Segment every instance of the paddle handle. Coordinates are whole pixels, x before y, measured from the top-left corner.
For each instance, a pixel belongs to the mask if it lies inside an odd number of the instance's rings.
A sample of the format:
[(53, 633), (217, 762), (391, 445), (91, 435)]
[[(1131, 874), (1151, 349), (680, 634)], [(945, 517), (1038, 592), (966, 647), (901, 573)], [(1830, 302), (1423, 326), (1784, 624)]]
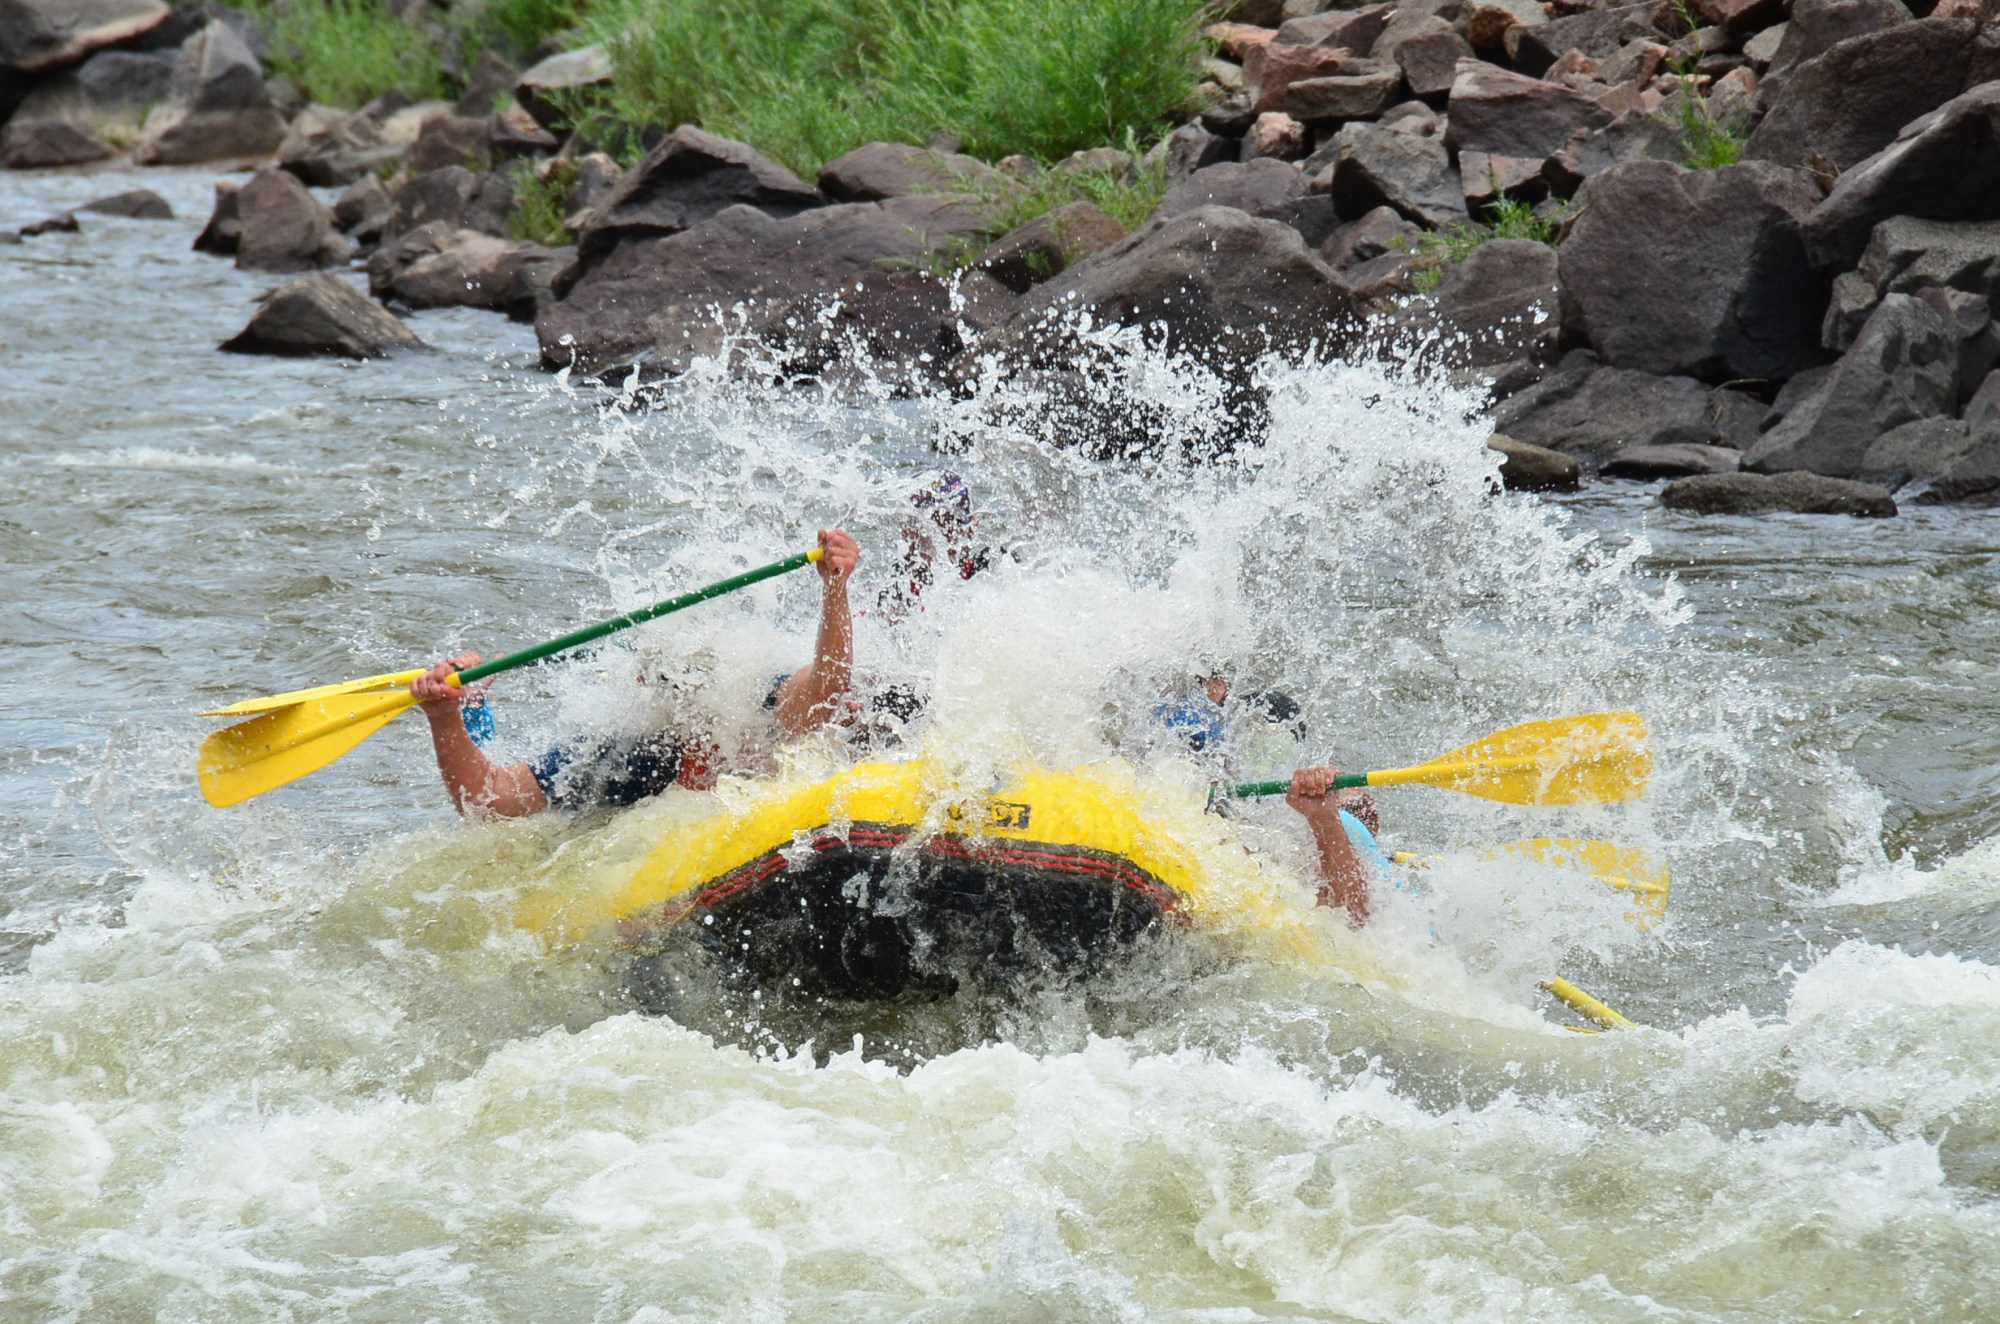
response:
[(700, 588), (580, 629), (543, 643), (465, 669), (451, 677), (452, 682), (462, 686), (486, 677), (529, 664), (582, 645), (615, 632), (668, 615), (716, 597), (792, 571), (822, 559), (823, 549), (816, 547), (771, 564), (742, 573)]
[[(1243, 798), (1285, 794), (1290, 790), (1292, 783), (1290, 779), (1235, 784), (1227, 789), (1227, 796)], [(1360, 773), (1338, 774), (1331, 789), (1340, 790), (1363, 788), (1370, 785), (1370, 773)]]

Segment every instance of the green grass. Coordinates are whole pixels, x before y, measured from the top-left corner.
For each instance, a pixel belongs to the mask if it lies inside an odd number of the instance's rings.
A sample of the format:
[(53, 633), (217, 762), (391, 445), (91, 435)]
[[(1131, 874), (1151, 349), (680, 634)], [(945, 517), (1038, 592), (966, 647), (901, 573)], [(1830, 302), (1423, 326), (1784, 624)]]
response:
[[(1669, 61), (1669, 71), (1682, 82), (1679, 99), (1672, 109), (1672, 118), (1679, 128), (1687, 167), (1695, 169), (1714, 169), (1737, 164), (1746, 144), (1738, 126), (1724, 123), (1714, 115), (1706, 98), (1701, 95), (1696, 80), (1697, 60), (1691, 56)], [(1674, 0), (1674, 13), (1684, 33), (1692, 33), (1700, 22), (1687, 7), (1686, 0)]]
[(691, 122), (745, 141), (809, 177), (826, 161), (870, 140), (923, 144), (942, 131), (979, 157), (1022, 152), (1050, 162), (1076, 150), (1155, 136), (1193, 92), (1201, 46), (1196, 27), (1202, 0), (740, 0), (727, 6), (683, 0), (599, 0), (582, 22), (583, 32), (611, 48), (616, 75), (604, 109), (624, 120), (668, 126)]
[(515, 204), (508, 216), (508, 228), (511, 237), (555, 248), (572, 242), (572, 237), (564, 225), (568, 199), (578, 173), (575, 162), (561, 162), (552, 167), (546, 180), (542, 179), (534, 164), (523, 162), (516, 167), (513, 176)]
[(271, 41), (264, 61), (270, 72), (289, 78), (311, 100), (337, 106), (357, 107), (386, 92), (401, 88), (420, 100), (444, 96), (448, 88), (431, 38), (390, 12), (379, 0), (293, 0), (291, 4), (259, 6)]
[(1530, 204), (1504, 196), (1485, 209), (1483, 220), (1456, 224), (1439, 231), (1427, 233), (1418, 240), (1411, 282), (1417, 293), (1428, 293), (1436, 289), (1448, 268), (1465, 260), (1479, 245), (1499, 239), (1528, 239), (1554, 247), (1561, 220), (1556, 217), (1538, 217)]

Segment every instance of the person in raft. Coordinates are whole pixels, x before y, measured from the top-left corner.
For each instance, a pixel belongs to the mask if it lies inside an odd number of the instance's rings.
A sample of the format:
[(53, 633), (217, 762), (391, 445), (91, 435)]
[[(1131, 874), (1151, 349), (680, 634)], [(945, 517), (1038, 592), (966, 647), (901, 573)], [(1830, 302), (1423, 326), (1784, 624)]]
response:
[[(559, 746), (530, 761), (501, 765), (489, 757), (468, 731), (460, 706), (475, 696), (446, 682), (451, 673), (479, 662), (479, 654), (467, 652), (438, 663), (410, 686), (428, 718), (438, 769), (457, 810), (515, 818), (554, 808), (569, 811), (631, 804), (675, 786), (707, 790), (722, 769), (714, 742), (667, 730), (625, 740)], [(847, 586), (860, 556), (856, 542), (845, 530), (819, 531), (822, 602), (813, 659), (794, 673), (778, 677), (763, 703), (781, 736), (795, 739), (846, 715), (846, 698), (852, 678), (852, 625)]]
[(1287, 805), (1304, 817), (1313, 836), (1321, 882), (1316, 898), (1319, 905), (1346, 909), (1349, 927), (1360, 928), (1370, 914), (1370, 877), (1385, 877), (1389, 862), (1373, 836), (1378, 824), (1372, 800), (1365, 792), (1332, 790), (1338, 770), (1332, 767), (1313, 767), (1296, 770), (1286, 797)]
[[(1369, 879), (1389, 877), (1390, 861), (1376, 839), (1380, 819), (1371, 796), (1364, 790), (1331, 790), (1338, 771), (1328, 766), (1297, 769), (1285, 802), (1305, 818), (1314, 839), (1321, 882), (1317, 897), (1319, 905), (1346, 909), (1351, 927), (1364, 925), (1370, 912)], [(1232, 687), (1223, 667), (1205, 663), (1196, 667), (1188, 690), (1154, 709), (1153, 718), (1194, 754), (1220, 753), (1228, 747), (1229, 724), (1226, 715)], [(1251, 692), (1240, 706), (1253, 723), (1300, 741), (1306, 734), (1298, 703), (1280, 690)]]

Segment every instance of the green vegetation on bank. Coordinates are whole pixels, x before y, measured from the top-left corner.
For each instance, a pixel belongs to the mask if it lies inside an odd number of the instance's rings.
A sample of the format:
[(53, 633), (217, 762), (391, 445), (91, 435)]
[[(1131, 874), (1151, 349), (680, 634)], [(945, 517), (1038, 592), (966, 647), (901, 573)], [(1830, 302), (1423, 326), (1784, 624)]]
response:
[(242, 7), (258, 17), (270, 42), (263, 59), (269, 71), (291, 80), (310, 100), (352, 108), (395, 89), (421, 100), (454, 95), (482, 52), (490, 50), (514, 62), (524, 61), (545, 38), (575, 26), (588, 0), (465, 0), (434, 20), (412, 21), (399, 15), (383, 0), (238, 0)]
[(581, 26), (612, 51), (615, 81), (602, 109), (625, 121), (669, 126), (688, 121), (742, 140), (809, 177), (826, 161), (870, 140), (922, 144), (942, 133), (987, 160), (1018, 151), (1049, 162), (1081, 149), (1158, 136), (1193, 92), (1202, 47), (1196, 26), (1202, 0), (742, 0), (726, 6), (683, 0), (599, 0)]
[[(1666, 112), (1679, 128), (1687, 167), (1695, 169), (1715, 169), (1736, 164), (1746, 144), (1735, 125), (1725, 124), (1715, 116), (1697, 81), (1698, 57), (1691, 55), (1667, 61), (1669, 70), (1681, 83), (1679, 94)], [(1684, 34), (1693, 34), (1701, 25), (1684, 0), (1674, 0), (1674, 12)]]

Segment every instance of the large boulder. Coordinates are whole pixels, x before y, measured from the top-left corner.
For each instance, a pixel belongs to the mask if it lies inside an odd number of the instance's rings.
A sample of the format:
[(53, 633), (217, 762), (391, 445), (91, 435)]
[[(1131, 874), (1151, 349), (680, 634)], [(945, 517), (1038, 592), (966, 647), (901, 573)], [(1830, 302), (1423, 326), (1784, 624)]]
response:
[(240, 185), (229, 181), (216, 181), (215, 186), (215, 202), (209, 219), (192, 245), (194, 250), (221, 256), (233, 256), (237, 250), (241, 236), (241, 224), (239, 208)]
[(1850, 477), (1858, 471), (1870, 446), (1893, 428), (1923, 418), (1945, 416), (1955, 412), (1958, 401), (1957, 337), (1934, 308), (1917, 296), (1894, 294), (1887, 296), (1866, 323), (1854, 345), (1810, 398), (1798, 404), (1745, 454), (1745, 468), (1762, 473), (1805, 470), (1832, 477)]
[(39, 169), (89, 164), (111, 158), (116, 152), (81, 126), (66, 120), (31, 120), (13, 122), (0, 129), (0, 163), (9, 169)]
[(75, 63), (93, 52), (136, 38), (166, 22), (172, 10), (161, 0), (0, 0), (0, 64), (24, 74), (42, 73)]
[[(537, 244), (505, 240), (469, 230), (454, 230), (440, 222), (432, 222), (379, 249), (367, 262), (370, 290), (378, 299), (393, 300), (411, 309), (462, 306), (505, 311), (517, 300), (519, 290), (539, 284), (545, 287), (563, 259), (556, 251)], [(528, 269), (539, 268), (539, 277)]]
[(1282, 161), (1260, 159), (1245, 163), (1225, 163), (1197, 171), (1163, 197), (1154, 212), (1156, 217), (1172, 217), (1206, 206), (1228, 206), (1257, 217), (1281, 221), (1299, 230), (1309, 246), (1316, 247), (1332, 234), (1338, 223), (1333, 202), (1325, 195), (1312, 193), (1307, 177), (1295, 166)]
[(1447, 145), (1461, 153), (1469, 150), (1510, 157), (1544, 158), (1560, 150), (1576, 133), (1598, 130), (1611, 122), (1613, 115), (1591, 98), (1562, 85), (1518, 74), (1475, 59), (1460, 62), (1449, 99)]
[(100, 138), (129, 141), (136, 136), (147, 110), (168, 95), (174, 66), (172, 55), (147, 54), (118, 50), (99, 51), (78, 66), (37, 82), (16, 108), (10, 123), (20, 125), (38, 121), (65, 121), (80, 126)]
[(421, 348), (423, 343), (402, 322), (339, 277), (322, 273), (291, 282), (263, 296), (258, 310), (244, 330), (219, 347), (226, 352), (288, 356), (335, 356), (359, 359), (383, 357), (393, 350)]
[(241, 38), (225, 23), (215, 19), (183, 46), (172, 75), (169, 100), (146, 118), (145, 137), (134, 156), (142, 164), (181, 165), (270, 155), (284, 139), (285, 124), (272, 104), (258, 60)]
[(1893, 26), (1842, 41), (1793, 70), (1745, 146), (1744, 157), (1801, 167), (1817, 154), (1844, 171), (1886, 147), (1910, 122), (1962, 94), (1970, 85), (2000, 76), (2000, 39), (1984, 34), (1972, 20), (1922, 20)]
[(678, 127), (623, 176), (615, 190), (595, 210), (589, 224), (579, 236), (579, 260), (587, 267), (628, 241), (670, 236), (697, 226), (732, 206), (747, 205), (774, 219), (791, 217), (825, 203), (819, 191), (745, 144), (720, 137), (690, 125)]
[(858, 147), (824, 165), (818, 175), (818, 185), (825, 197), (837, 202), (866, 202), (919, 194), (989, 196), (1017, 191), (1018, 184), (974, 157), (900, 144), (877, 142)]
[(1646, 445), (1629, 447), (1615, 452), (1601, 465), (1600, 476), (1646, 481), (1706, 474), (1737, 472), (1741, 466), (1741, 453), (1733, 448), (1695, 443), (1677, 443), (1666, 445)]
[(1973, 425), (1970, 432), (1970, 445), (1967, 451), (1929, 483), (1927, 490), (1918, 496), (1918, 504), (1966, 504), (1984, 506), (2000, 505), (2000, 429)]
[(1592, 178), (1582, 190), (1580, 212), (1560, 250), (1565, 335), (1596, 350), (1606, 364), (1664, 375), (1683, 374), (1719, 381), (1740, 378), (1783, 379), (1824, 359), (1819, 330), (1828, 299), (1827, 283), (1809, 265), (1799, 227), (1820, 196), (1808, 173), (1758, 162), (1695, 172), (1667, 162), (1639, 161), (1619, 165)]
[(1668, 508), (1701, 515), (1740, 515), (1782, 513), (1845, 515), (1860, 518), (1886, 518), (1897, 514), (1896, 503), (1884, 489), (1872, 485), (1800, 472), (1776, 474), (1736, 473), (1690, 477), (1669, 484), (1660, 494), (1659, 503)]
[(1946, 221), (2000, 220), (2000, 82), (1989, 82), (1960, 96), (1907, 125), (1891, 145), (1842, 174), (1822, 203), (1805, 219), (1804, 236), (1811, 259), (1825, 270), (1846, 270), (1857, 264), (1876, 225), (1897, 214)]
[[(749, 205), (731, 205), (686, 229), (666, 233), (629, 228), (620, 242), (605, 244), (593, 259), (579, 246), (579, 261), (554, 289), (560, 299), (535, 320), (544, 363), (553, 369), (575, 363), (593, 372), (641, 360), (662, 371), (679, 371), (691, 358), (721, 349), (727, 328), (788, 350), (815, 335), (814, 316), (837, 302), (849, 309), (899, 272), (916, 275), (982, 234), (991, 221), (986, 211), (954, 198), (912, 196), (875, 203), (840, 204), (777, 218)], [(949, 302), (942, 283), (926, 277), (902, 292), (940, 310)], [(648, 195), (628, 192), (628, 214), (642, 214)], [(659, 219), (689, 214), (660, 200)], [(913, 353), (933, 353), (933, 345), (912, 345)]]
[(342, 264), (349, 253), (349, 243), (340, 232), (330, 211), (313, 197), (295, 176), (271, 166), (258, 170), (234, 197), (239, 232), (235, 262), (239, 269), (290, 273)]
[(1942, 417), (1915, 420), (1892, 429), (1871, 444), (1856, 467), (1855, 480), (1876, 484), (1893, 491), (1914, 483), (1929, 483), (1946, 474), (1981, 444), (1981, 439), (1964, 420)]
[(1437, 229), (1468, 220), (1461, 177), (1443, 141), (1436, 138), (1402, 132), (1374, 124), (1354, 123), (1343, 126), (1334, 139), (1336, 158), (1331, 170), (1330, 193), (1339, 214), (1358, 217), (1383, 205), (1428, 228)]
[(1207, 207), (1156, 220), (1041, 286), (1000, 334), (1001, 349), (1015, 359), (1045, 367), (1070, 365), (1084, 316), (1094, 326), (1118, 325), (1139, 330), (1166, 352), (1206, 358), (1213, 366), (1240, 369), (1267, 351), (1344, 344), (1357, 327), (1358, 310), (1347, 287), (1290, 227), (1222, 207)]
[(1496, 240), (1479, 245), (1462, 261), (1445, 270), (1435, 290), (1428, 317), (1449, 340), (1444, 349), (1451, 361), (1465, 366), (1490, 367), (1520, 359), (1545, 357), (1559, 338), (1558, 258), (1553, 248), (1531, 240)]
[(1708, 387), (1686, 376), (1666, 377), (1600, 366), (1579, 354), (1538, 383), (1510, 396), (1493, 410), (1495, 428), (1517, 439), (1571, 454), (1594, 466), (1631, 446), (1710, 445), (1718, 440)]

